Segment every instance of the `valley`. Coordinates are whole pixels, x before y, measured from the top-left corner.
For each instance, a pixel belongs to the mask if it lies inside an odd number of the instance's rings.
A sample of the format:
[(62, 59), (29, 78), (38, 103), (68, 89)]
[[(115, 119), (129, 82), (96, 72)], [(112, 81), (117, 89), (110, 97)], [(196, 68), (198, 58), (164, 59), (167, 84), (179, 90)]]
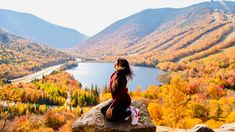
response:
[[(19, 13), (4, 10), (0, 10), (0, 18), (4, 18), (0, 23), (0, 120), (0, 131), (72, 131), (72, 125), (78, 118), (95, 106), (112, 98), (108, 85), (110, 76), (114, 71), (113, 64), (118, 57), (125, 57), (131, 64), (135, 75), (133, 81), (128, 81), (128, 92), (132, 100), (137, 100), (145, 105), (153, 123), (158, 128), (162, 126), (188, 130), (199, 124), (205, 124), (208, 128), (218, 129), (224, 124), (235, 122), (235, 1), (208, 1), (185, 7), (175, 8), (146, 9), (115, 22), (93, 36), (89, 38), (77, 31), (54, 25), (25, 13), (21, 14), (26, 22), (12, 14)], [(34, 34), (41, 26), (44, 36), (38, 33)], [(15, 20), (20, 21), (18, 26), (14, 24)], [(15, 29), (22, 27), (23, 33)], [(32, 30), (28, 30), (28, 25), (33, 26)], [(7, 21), (12, 19), (12, 23)]]

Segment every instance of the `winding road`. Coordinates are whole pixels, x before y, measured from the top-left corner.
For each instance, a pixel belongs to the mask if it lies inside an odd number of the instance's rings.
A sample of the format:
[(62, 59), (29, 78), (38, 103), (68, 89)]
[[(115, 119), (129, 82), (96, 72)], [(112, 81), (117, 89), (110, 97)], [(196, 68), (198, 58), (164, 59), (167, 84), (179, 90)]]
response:
[[(44, 76), (51, 74), (53, 71), (57, 70), (61, 67), (67, 63), (62, 63), (64, 64), (61, 64), (49, 67), (35, 73), (19, 78), (15, 79), (12, 79), (11, 82), (12, 83), (26, 82), (30, 82), (36, 79), (40, 79)], [(76, 58), (76, 62), (79, 62), (84, 61), (82, 59), (78, 58)]]
[(12, 83), (26, 82), (30, 82), (36, 79), (40, 79), (44, 76), (51, 74), (53, 71), (57, 70), (62, 66), (65, 64), (59, 64), (61, 65), (52, 66), (44, 69), (35, 73), (19, 78), (11, 80)]

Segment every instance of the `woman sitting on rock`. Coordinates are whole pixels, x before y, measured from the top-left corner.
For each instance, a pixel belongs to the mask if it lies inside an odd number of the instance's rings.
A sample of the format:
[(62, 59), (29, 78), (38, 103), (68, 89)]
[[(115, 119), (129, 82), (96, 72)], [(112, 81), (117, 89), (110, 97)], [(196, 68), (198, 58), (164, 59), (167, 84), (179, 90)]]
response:
[(111, 75), (110, 80), (110, 90), (112, 97), (112, 102), (105, 106), (101, 109), (101, 113), (105, 116), (108, 121), (121, 121), (125, 119), (125, 120), (133, 114), (132, 110), (130, 109), (131, 99), (128, 93), (127, 82), (127, 80), (132, 79), (133, 75), (132, 71), (127, 60), (119, 57), (114, 64), (114, 66), (115, 72)]

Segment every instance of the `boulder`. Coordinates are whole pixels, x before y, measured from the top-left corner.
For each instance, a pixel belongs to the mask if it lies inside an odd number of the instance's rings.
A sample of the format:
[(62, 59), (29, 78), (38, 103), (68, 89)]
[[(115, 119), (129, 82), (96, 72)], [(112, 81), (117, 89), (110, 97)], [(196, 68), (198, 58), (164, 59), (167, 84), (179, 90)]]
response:
[(74, 132), (156, 132), (156, 128), (154, 124), (153, 124), (147, 111), (146, 107), (142, 102), (138, 101), (132, 101), (132, 103), (131, 105), (140, 109), (141, 111), (141, 115), (139, 119), (139, 123), (136, 125), (135, 126), (131, 125), (131, 119), (127, 120), (129, 121), (114, 122), (110, 122), (105, 119), (103, 115), (100, 111), (101, 108), (109, 103), (112, 100), (108, 100), (96, 106), (86, 113), (84, 114), (77, 120), (73, 123), (72, 130)]
[(215, 131), (207, 126), (208, 125), (202, 124), (197, 124), (199, 125), (195, 125), (192, 130), (191, 132), (213, 132)]
[[(196, 125), (191, 129), (186, 129), (172, 128), (164, 126), (157, 126), (157, 131), (155, 132), (213, 132), (215, 131), (207, 126), (208, 125), (202, 124), (198, 124)], [(220, 132), (219, 130), (218, 132)]]
[(222, 125), (220, 129), (222, 130), (220, 131), (227, 132), (235, 132), (235, 123), (229, 123), (231, 124), (226, 124)]

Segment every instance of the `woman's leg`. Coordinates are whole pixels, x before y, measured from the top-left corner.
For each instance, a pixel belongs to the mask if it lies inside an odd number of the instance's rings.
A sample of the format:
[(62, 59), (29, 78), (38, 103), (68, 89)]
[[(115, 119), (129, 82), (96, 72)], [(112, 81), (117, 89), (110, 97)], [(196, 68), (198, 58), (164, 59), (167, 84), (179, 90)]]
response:
[(110, 102), (109, 104), (108, 104), (102, 108), (101, 107), (101, 112), (105, 117), (106, 113), (107, 110), (111, 104)]
[(126, 117), (131, 115), (131, 111), (127, 110), (127, 109), (129, 106), (128, 107), (120, 104), (121, 105), (118, 105), (113, 109), (112, 118), (113, 121), (119, 121), (117, 120), (121, 121), (125, 119)]
[[(108, 104), (102, 108), (101, 107), (101, 112), (105, 117), (106, 115), (107, 109), (110, 107), (111, 103)], [(115, 119), (113, 115), (114, 112), (112, 112), (112, 117), (108, 119), (106, 117), (107, 120), (111, 122), (115, 121)]]
[[(112, 115), (112, 116), (110, 119), (106, 119), (111, 122), (116, 121), (124, 120), (126, 117), (131, 115), (131, 111), (128, 110), (127, 112), (127, 109), (129, 106), (125, 104), (118, 104), (117, 106), (113, 108)], [(111, 103), (108, 104), (102, 108), (101, 109), (101, 113), (105, 116), (106, 116), (106, 112), (109, 107), (110, 107)]]
[(123, 110), (122, 110), (120, 114), (120, 120), (124, 120), (124, 119), (132, 114), (130, 110), (126, 110), (127, 108)]

